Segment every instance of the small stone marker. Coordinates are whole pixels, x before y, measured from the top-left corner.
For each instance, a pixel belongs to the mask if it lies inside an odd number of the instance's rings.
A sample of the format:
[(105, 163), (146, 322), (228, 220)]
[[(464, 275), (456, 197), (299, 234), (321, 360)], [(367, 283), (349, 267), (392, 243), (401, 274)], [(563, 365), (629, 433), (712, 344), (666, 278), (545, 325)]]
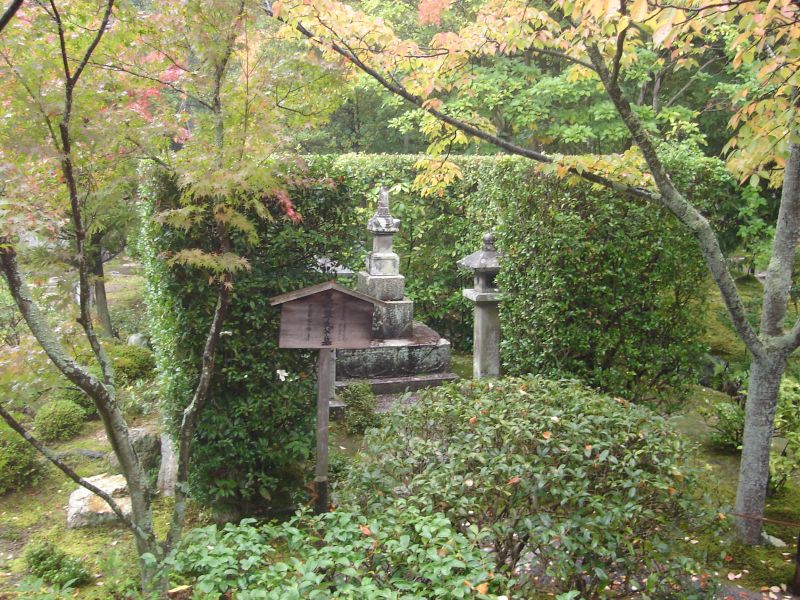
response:
[(317, 456), (315, 484), (315, 510), (317, 514), (327, 512), (329, 506), (327, 485), (328, 465), (328, 431), (330, 402), (334, 394), (335, 376), (335, 348), (364, 348), (369, 346), (372, 338), (373, 313), (375, 306), (384, 305), (382, 301), (332, 282), (327, 282), (278, 296), (269, 299), (272, 306), (281, 306), (281, 318), (279, 344), (280, 348), (304, 348), (319, 349), (317, 392), (317, 427), (316, 438)]
[(483, 236), (483, 249), (458, 261), (458, 266), (472, 271), (474, 275), (474, 289), (463, 289), (463, 295), (474, 303), (473, 378), (500, 377), (500, 329), (499, 312), (500, 292), (496, 285), (495, 279), (500, 269), (499, 260), (501, 256), (494, 245), (495, 239), (491, 232)]

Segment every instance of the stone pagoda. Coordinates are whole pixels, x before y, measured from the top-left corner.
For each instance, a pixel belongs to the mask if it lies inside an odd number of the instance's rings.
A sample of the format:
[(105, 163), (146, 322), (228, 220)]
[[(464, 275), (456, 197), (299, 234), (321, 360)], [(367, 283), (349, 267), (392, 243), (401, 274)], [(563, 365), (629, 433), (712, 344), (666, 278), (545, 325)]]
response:
[(400, 259), (393, 249), (393, 237), (399, 230), (400, 221), (390, 214), (388, 189), (382, 187), (376, 214), (369, 220), (367, 228), (373, 239), (372, 250), (366, 258), (366, 270), (357, 274), (357, 291), (383, 301), (382, 305), (375, 307), (372, 331), (374, 338), (367, 349), (337, 351), (336, 366), (337, 386), (343, 386), (355, 380), (369, 380), (375, 394), (394, 394), (433, 386), (458, 378), (451, 372), (450, 343), (424, 324), (413, 320), (413, 302), (405, 296), (405, 278), (399, 272)]

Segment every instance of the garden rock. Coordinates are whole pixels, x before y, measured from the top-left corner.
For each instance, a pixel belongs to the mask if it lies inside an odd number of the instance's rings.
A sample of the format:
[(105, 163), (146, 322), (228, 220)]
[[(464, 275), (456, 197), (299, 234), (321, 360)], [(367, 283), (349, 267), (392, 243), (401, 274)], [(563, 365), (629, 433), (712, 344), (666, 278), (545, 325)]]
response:
[[(91, 527), (116, 522), (118, 519), (106, 502), (101, 498), (85, 488), (81, 487), (70, 494), (67, 513), (67, 527), (72, 528), (80, 528)], [(88, 481), (114, 498), (124, 514), (131, 515), (131, 501), (128, 496), (127, 485), (122, 475), (109, 475), (105, 473), (87, 478)]]
[(787, 543), (780, 539), (774, 536), (769, 535), (765, 532), (762, 532), (762, 536), (764, 543), (777, 548), (782, 548), (787, 547)]
[[(161, 442), (159, 434), (151, 431), (143, 427), (129, 429), (129, 433), (134, 449), (139, 457), (143, 470), (148, 471), (159, 467), (161, 457)], [(119, 469), (119, 463), (115, 454), (111, 451), (107, 456), (108, 463), (115, 469)]]
[(139, 333), (134, 333), (128, 337), (127, 341), (127, 345), (138, 346), (149, 349), (149, 342), (148, 338), (145, 334)]

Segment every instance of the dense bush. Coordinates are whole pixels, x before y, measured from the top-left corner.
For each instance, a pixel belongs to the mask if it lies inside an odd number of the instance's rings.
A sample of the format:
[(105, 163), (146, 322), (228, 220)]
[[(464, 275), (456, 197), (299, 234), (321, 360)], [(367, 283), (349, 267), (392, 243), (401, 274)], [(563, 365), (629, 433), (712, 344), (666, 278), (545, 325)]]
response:
[(87, 583), (91, 580), (91, 576), (80, 559), (69, 555), (55, 546), (52, 542), (43, 540), (30, 543), (25, 550), (25, 562), (30, 572), (41, 578), (48, 583), (60, 586), (78, 586)]
[(336, 392), (338, 399), (345, 403), (345, 426), (348, 434), (363, 434), (366, 429), (377, 424), (378, 418), (375, 412), (377, 402), (369, 383), (353, 383)]
[[(336, 256), (354, 244), (340, 235), (352, 221), (351, 207), (339, 204), (329, 182), (306, 188), (295, 198), (297, 210), (303, 214), (303, 224), (294, 225), (269, 203), (273, 219), (266, 221), (255, 219), (262, 242), (253, 246), (236, 237), (236, 251), (247, 257), (252, 269), (235, 277), (232, 301), (219, 348), (210, 400), (199, 419), (190, 480), (195, 497), (223, 511), (249, 513), (260, 508), (284, 508), (294, 502), (287, 492), (301, 488), (305, 463), (313, 447), (312, 425), (314, 416), (313, 355), (309, 352), (278, 349), (279, 310), (269, 305), (269, 297), (321, 281), (329, 275), (315, 271), (317, 256)], [(148, 307), (164, 411), (175, 423), (192, 394), (201, 360), (203, 346), (215, 299), (207, 274), (188, 266), (167, 267), (162, 254), (204, 244), (213, 237), (204, 231), (187, 232), (171, 229), (147, 218), (140, 249), (147, 277)], [(164, 175), (154, 170), (144, 175), (141, 191), (147, 210), (166, 209), (178, 201), (179, 193)], [(289, 372), (288, 377), (279, 377), (278, 370)]]
[[(77, 405), (83, 409), (85, 417), (96, 414), (96, 407), (93, 400), (83, 391), (76, 387), (68, 386), (70, 387), (58, 387), (50, 391), (48, 395), (48, 400), (52, 402), (57, 402), (68, 401)], [(99, 375), (99, 368), (96, 374)]]
[(240, 600), (253, 598), (283, 600), (336, 598), (349, 599), (376, 598), (438, 598), (493, 597), (507, 586), (505, 577), (492, 574), (490, 558), (469, 536), (457, 532), (442, 514), (422, 514), (414, 507), (389, 509), (383, 514), (368, 518), (353, 513), (337, 511), (313, 517), (300, 515), (283, 524), (258, 526), (251, 518), (238, 525), (228, 524), (221, 531), (215, 526), (192, 530), (184, 539), (177, 553), (168, 561), (174, 578), (191, 582), (203, 597), (220, 597), (228, 592)]
[(58, 400), (45, 403), (37, 412), (34, 421), (37, 435), (46, 441), (57, 441), (70, 439), (80, 432), (85, 416), (84, 410), (74, 402), (67, 400)]
[(417, 404), (391, 414), (386, 427), (368, 432), (362, 458), (354, 464), (342, 492), (342, 508), (357, 507), (376, 516), (398, 505), (425, 513), (441, 510), (455, 527), (465, 533), (476, 529), (493, 549), (498, 571), (511, 572), (524, 560), (534, 560), (533, 572), (552, 582), (552, 592), (578, 591), (591, 598), (617, 579), (615, 592), (624, 595), (639, 590), (657, 596), (685, 586), (687, 574), (699, 571), (688, 537), (712, 523), (699, 494), (696, 476), (686, 462), (687, 446), (662, 418), (642, 407), (600, 395), (574, 383), (514, 378), (449, 385), (424, 392)]
[(153, 378), (155, 367), (155, 359), (152, 352), (146, 348), (134, 345), (118, 344), (106, 346), (106, 350), (112, 362), (115, 372), (116, 377), (119, 379), (119, 383), (131, 383), (139, 380)]
[(10, 429), (4, 422), (0, 422), (0, 495), (12, 492), (35, 483), (41, 472), (41, 467), (36, 450), (16, 432)]

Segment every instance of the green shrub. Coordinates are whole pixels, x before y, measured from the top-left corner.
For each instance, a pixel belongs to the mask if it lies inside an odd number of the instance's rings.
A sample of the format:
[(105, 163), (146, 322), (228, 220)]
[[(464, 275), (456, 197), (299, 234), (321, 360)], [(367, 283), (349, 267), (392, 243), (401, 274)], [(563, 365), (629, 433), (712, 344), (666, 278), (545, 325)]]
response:
[(0, 495), (15, 491), (31, 485), (39, 478), (42, 468), (38, 458), (38, 452), (16, 432), (10, 429), (3, 421), (0, 425)]
[(25, 551), (25, 562), (30, 572), (41, 578), (48, 583), (60, 586), (79, 586), (89, 582), (91, 578), (82, 561), (78, 558), (70, 556), (58, 548), (50, 541), (41, 540), (29, 544)]
[(706, 420), (710, 424), (711, 430), (709, 437), (710, 442), (717, 447), (727, 450), (740, 450), (743, 442), (745, 415), (744, 403), (745, 399), (742, 395), (728, 400), (719, 401), (710, 406), (702, 407), (701, 412)]
[(252, 518), (244, 520), (238, 525), (228, 524), (221, 531), (213, 525), (189, 532), (174, 557), (168, 560), (174, 579), (191, 582), (196, 592), (206, 597), (220, 597), (226, 593), (241, 600), (254, 598), (284, 600), (307, 598), (476, 598), (476, 589), (492, 596), (506, 588), (507, 582), (503, 576), (492, 575), (490, 557), (468, 536), (457, 532), (442, 514), (421, 514), (415, 507), (389, 509), (385, 514), (369, 518), (347, 512), (338, 511), (313, 517), (302, 514), (283, 524), (257, 526)]
[(116, 344), (107, 346), (106, 350), (113, 364), (116, 376), (119, 380), (119, 382), (125, 384), (144, 379), (152, 379), (155, 369), (155, 359), (152, 352), (146, 348), (136, 345)]
[(377, 402), (369, 383), (353, 383), (340, 390), (337, 394), (338, 398), (346, 404), (345, 415), (345, 429), (350, 434), (363, 434), (367, 428), (374, 426), (378, 423), (378, 417), (375, 412)]
[(92, 399), (83, 391), (76, 387), (59, 387), (51, 391), (48, 395), (49, 402), (57, 402), (68, 401), (77, 405), (83, 409), (85, 416), (96, 415), (96, 407)]
[(74, 402), (67, 400), (59, 400), (46, 403), (38, 411), (34, 419), (37, 435), (46, 441), (58, 441), (71, 439), (80, 432), (85, 415), (83, 409)]
[(353, 466), (342, 490), (342, 508), (359, 508), (369, 515), (380, 515), (396, 505), (426, 513), (440, 510), (461, 533), (477, 530), (493, 550), (497, 570), (511, 573), (523, 557), (534, 559), (534, 571), (544, 572), (552, 582), (552, 593), (580, 590), (585, 597), (597, 597), (613, 579), (624, 581), (614, 592), (623, 595), (645, 590), (650, 597), (671, 593), (676, 586), (684, 587), (686, 573), (701, 573), (690, 538), (713, 523), (710, 510), (701, 502), (696, 475), (687, 462), (687, 445), (665, 420), (645, 408), (595, 393), (575, 383), (514, 378), (449, 385), (426, 391), (415, 405), (391, 413), (384, 428), (368, 431), (362, 456)]

